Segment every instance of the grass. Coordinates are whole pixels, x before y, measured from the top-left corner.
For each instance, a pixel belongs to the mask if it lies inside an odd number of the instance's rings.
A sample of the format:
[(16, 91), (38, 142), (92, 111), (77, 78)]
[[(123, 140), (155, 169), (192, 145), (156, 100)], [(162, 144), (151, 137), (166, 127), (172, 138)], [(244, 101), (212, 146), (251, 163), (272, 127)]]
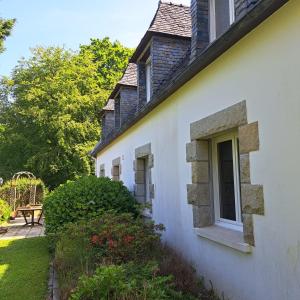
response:
[(45, 299), (47, 291), (47, 283), (49, 268), (50, 257), (48, 251), (46, 237), (36, 237), (38, 238), (21, 239), (0, 240), (0, 299), (11, 300), (25, 300), (23, 299), (40, 300)]

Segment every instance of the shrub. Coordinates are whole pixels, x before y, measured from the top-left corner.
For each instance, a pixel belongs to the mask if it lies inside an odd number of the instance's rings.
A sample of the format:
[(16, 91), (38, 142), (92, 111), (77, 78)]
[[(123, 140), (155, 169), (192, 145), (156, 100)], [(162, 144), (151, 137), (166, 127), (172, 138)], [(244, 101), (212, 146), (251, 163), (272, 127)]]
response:
[(83, 274), (92, 274), (95, 270), (96, 266), (102, 264), (117, 264), (126, 263), (133, 261), (140, 263), (145, 263), (157, 256), (160, 248), (160, 235), (157, 231), (162, 229), (162, 226), (156, 226), (152, 223), (148, 222), (146, 223), (140, 218), (135, 219), (131, 214), (118, 214), (109, 212), (102, 215), (97, 219), (87, 222), (71, 223), (65, 226), (63, 231), (59, 233), (56, 247), (54, 264), (58, 272), (59, 280), (63, 298), (68, 296), (70, 290), (76, 286), (78, 278)]
[(94, 176), (87, 176), (74, 181), (70, 181), (60, 186), (47, 196), (44, 202), (44, 207), (46, 222), (46, 234), (57, 232), (64, 224), (81, 220), (88, 220), (93, 218), (103, 211), (114, 210), (117, 212), (127, 212), (136, 215), (138, 214), (138, 206), (136, 201), (124, 185), (120, 182), (112, 181), (108, 178), (97, 178)]
[(47, 193), (47, 189), (41, 179), (39, 179), (19, 178), (21, 179), (15, 180), (10, 180), (5, 182), (0, 188), (0, 198), (4, 198), (7, 202), (12, 204), (12, 200), (11, 197), (13, 194), (15, 188), (17, 189), (18, 193), (18, 199), (15, 206), (26, 205), (33, 199), (30, 199), (30, 186), (36, 185), (36, 203), (42, 203), (44, 197)]
[(0, 199), (0, 224), (8, 220), (9, 218), (11, 213), (11, 209), (7, 202), (4, 200)]
[(189, 294), (202, 300), (219, 300), (212, 287), (211, 289), (207, 289), (204, 284), (204, 280), (199, 280), (195, 271), (187, 261), (180, 255), (172, 249), (166, 246), (163, 246), (159, 258), (159, 275), (164, 276), (168, 275), (172, 275), (174, 284), (175, 291), (180, 291), (185, 294)]
[(169, 276), (157, 276), (158, 266), (154, 263), (149, 263), (142, 266), (131, 263), (123, 265), (117, 266), (116, 265), (104, 266), (97, 268), (95, 273), (92, 277), (84, 276), (80, 278), (78, 286), (70, 298), (72, 300), (95, 300), (93, 299), (105, 300), (110, 299), (135, 300), (146, 299), (144, 300), (187, 299), (195, 299), (191, 297), (183, 297), (181, 293), (174, 291), (172, 285), (172, 278)]

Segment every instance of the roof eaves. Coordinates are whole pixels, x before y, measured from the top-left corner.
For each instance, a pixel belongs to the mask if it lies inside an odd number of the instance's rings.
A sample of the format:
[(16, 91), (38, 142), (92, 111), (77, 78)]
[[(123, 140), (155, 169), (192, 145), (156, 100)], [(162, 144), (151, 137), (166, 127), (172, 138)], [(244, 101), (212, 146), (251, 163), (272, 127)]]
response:
[(91, 155), (95, 157), (99, 151), (103, 150), (106, 147), (114, 140), (135, 124), (180, 88), (186, 83), (220, 56), (240, 40), (290, 0), (259, 0), (251, 9), (251, 10), (229, 28), (229, 30), (207, 47), (192, 63), (179, 74), (176, 71), (176, 77), (173, 77), (162, 89), (161, 93), (155, 95), (152, 101), (134, 118), (129, 122), (108, 141), (100, 144), (98, 143), (91, 152)]

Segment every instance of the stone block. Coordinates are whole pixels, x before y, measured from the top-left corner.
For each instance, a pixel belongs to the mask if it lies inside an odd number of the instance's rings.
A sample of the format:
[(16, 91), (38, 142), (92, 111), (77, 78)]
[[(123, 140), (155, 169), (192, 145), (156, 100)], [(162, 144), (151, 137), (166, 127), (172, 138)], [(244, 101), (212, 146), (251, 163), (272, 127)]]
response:
[(148, 157), (148, 168), (153, 168), (154, 166), (154, 155), (152, 154), (151, 153)]
[(196, 162), (192, 162), (192, 183), (208, 183), (209, 181), (209, 165), (208, 161), (200, 161), (202, 162), (197, 161)]
[(205, 206), (210, 205), (209, 192), (209, 185), (207, 184), (188, 184), (187, 187), (187, 195), (188, 203), (191, 204), (198, 206)]
[(136, 158), (140, 158), (145, 157), (151, 154), (151, 145), (150, 143), (145, 145), (144, 145), (135, 149), (135, 156)]
[(205, 139), (215, 134), (235, 128), (247, 124), (247, 120), (246, 101), (241, 102), (236, 104), (223, 110), (202, 119), (191, 124), (190, 130), (191, 140)]
[(199, 207), (197, 206), (193, 206), (193, 223), (195, 228), (199, 228), (208, 226), (212, 225), (213, 221), (213, 212), (211, 206), (203, 206)]
[(256, 122), (243, 126), (239, 127), (239, 150), (241, 154), (248, 153), (250, 152), (259, 150), (259, 141), (258, 126), (258, 122)]
[(253, 215), (251, 214), (243, 214), (243, 227), (244, 241), (249, 244), (253, 246), (255, 246), (254, 236), (253, 223)]
[(263, 190), (263, 186), (259, 185), (243, 184), (241, 184), (241, 192), (242, 208), (242, 212), (246, 214), (254, 214), (263, 215), (264, 213), (264, 201)]
[(193, 141), (190, 143), (186, 144), (186, 160), (187, 162), (202, 161), (208, 161), (209, 157), (209, 145), (208, 141)]
[(240, 157), (240, 182), (243, 183), (251, 183), (250, 174), (250, 161), (249, 154), (241, 154)]
[(150, 199), (154, 199), (155, 197), (155, 188), (154, 184), (150, 184), (149, 187), (149, 189)]
[(117, 158), (112, 161), (112, 165), (115, 166), (117, 166), (121, 164), (121, 158), (119, 157)]

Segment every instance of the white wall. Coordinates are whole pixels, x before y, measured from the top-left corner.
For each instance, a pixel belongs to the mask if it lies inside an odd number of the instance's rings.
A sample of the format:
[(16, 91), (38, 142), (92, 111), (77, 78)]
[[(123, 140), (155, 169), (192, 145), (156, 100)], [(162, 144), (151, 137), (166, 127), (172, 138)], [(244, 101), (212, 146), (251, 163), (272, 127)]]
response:
[[(122, 170), (121, 179), (132, 191), (134, 183), (133, 162), (135, 148), (151, 142), (154, 156), (154, 166), (152, 176), (156, 191), (153, 207), (154, 220), (158, 223), (163, 223), (166, 227), (164, 238), (193, 262), (199, 273), (208, 280), (212, 280), (216, 289), (232, 299), (239, 300), (300, 300), (300, 112), (300, 0), (291, 1), (218, 59), (142, 120), (99, 154), (97, 166), (105, 162), (106, 174), (110, 174), (112, 159), (122, 156)], [(187, 204), (186, 184), (191, 182), (191, 166), (186, 161), (185, 145), (190, 139), (189, 135), (190, 123), (212, 114), (245, 99), (247, 103), (249, 123), (259, 121), (260, 151), (251, 154), (251, 179), (253, 184), (264, 184), (265, 216), (254, 216), (254, 223), (256, 246), (251, 254), (245, 254), (196, 236), (193, 231), (191, 206)]]

